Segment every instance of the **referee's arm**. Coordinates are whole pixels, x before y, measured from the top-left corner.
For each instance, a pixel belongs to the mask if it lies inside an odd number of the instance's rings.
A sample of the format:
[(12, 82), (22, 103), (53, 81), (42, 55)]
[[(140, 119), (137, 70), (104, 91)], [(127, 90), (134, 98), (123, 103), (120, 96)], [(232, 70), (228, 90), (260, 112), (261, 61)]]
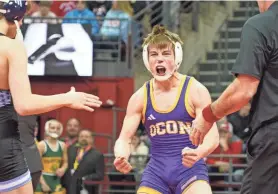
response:
[(219, 98), (211, 105), (212, 112), (216, 117), (221, 118), (227, 115), (237, 111), (241, 109), (245, 105), (249, 102), (256, 92), (266, 66), (269, 55), (268, 47), (267, 43), (266, 38), (255, 26), (250, 24), (247, 22), (244, 26), (242, 31), (241, 38), (240, 51), (237, 57), (236, 62), (232, 70), (232, 72), (236, 77), (233, 82), (229, 85)]

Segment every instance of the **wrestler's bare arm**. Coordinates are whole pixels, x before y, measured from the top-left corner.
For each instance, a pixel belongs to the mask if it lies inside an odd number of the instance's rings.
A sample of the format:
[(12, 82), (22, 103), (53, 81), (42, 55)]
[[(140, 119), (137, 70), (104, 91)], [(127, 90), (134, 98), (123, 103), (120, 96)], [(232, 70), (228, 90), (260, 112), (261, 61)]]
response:
[(118, 157), (124, 157), (128, 159), (130, 155), (130, 145), (132, 137), (133, 137), (137, 130), (139, 125), (142, 118), (142, 114), (144, 101), (144, 89), (142, 86), (137, 92), (132, 95), (128, 103), (127, 109), (122, 128), (120, 135), (118, 139), (115, 144), (114, 151), (115, 156)]
[(225, 116), (226, 115), (230, 114), (239, 110), (248, 103), (255, 94), (257, 90), (260, 80), (252, 76), (241, 74), (243, 75), (238, 75), (236, 79), (231, 83), (223, 93), (211, 106), (213, 112), (216, 117), (221, 118)]
[[(197, 118), (199, 116), (197, 115), (202, 115), (202, 111), (205, 107), (211, 103), (211, 97), (206, 87), (196, 80), (194, 78), (192, 85), (190, 89), (189, 99), (191, 102)], [(217, 127), (215, 123), (214, 124), (211, 129), (205, 137), (203, 143), (196, 149), (200, 150), (202, 157), (206, 157), (210, 154), (218, 147), (219, 143), (219, 135)]]
[[(60, 94), (48, 96), (45, 96), (32, 94), (31, 89), (30, 83), (27, 72), (27, 55), (23, 43), (17, 40), (12, 40), (8, 39), (7, 42), (8, 47), (6, 55), (8, 60), (9, 66), (9, 86), (13, 97), (13, 101), (15, 106), (16, 111), (21, 115), (30, 115), (39, 114), (47, 112), (66, 106), (70, 106), (74, 99), (73, 95), (69, 93)], [(87, 96), (90, 98), (92, 96)]]

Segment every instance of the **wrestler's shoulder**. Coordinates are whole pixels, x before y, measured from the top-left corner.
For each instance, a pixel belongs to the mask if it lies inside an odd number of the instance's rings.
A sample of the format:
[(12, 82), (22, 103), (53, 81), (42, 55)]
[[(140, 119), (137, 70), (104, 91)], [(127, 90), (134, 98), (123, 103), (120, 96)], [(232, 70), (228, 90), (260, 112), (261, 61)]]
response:
[(129, 100), (129, 104), (132, 105), (136, 104), (139, 105), (143, 105), (145, 96), (146, 96), (146, 88), (145, 83), (144, 85), (140, 87), (140, 88), (136, 90), (130, 98)]
[(132, 101), (137, 102), (135, 101), (140, 102), (142, 101), (143, 103), (144, 96), (145, 86), (141, 86), (138, 90), (134, 92), (130, 99)]
[(0, 50), (5, 51), (10, 53), (14, 53), (20, 51), (24, 51), (24, 45), (23, 41), (15, 40), (17, 39), (12, 39), (5, 37), (3, 37), (1, 41), (0, 48)]
[(191, 83), (191, 87), (190, 85), (191, 90), (197, 90), (195, 89), (200, 90), (207, 90), (206, 86), (196, 79), (195, 77), (191, 76), (190, 75)]
[(197, 80), (194, 76), (190, 76), (185, 74), (180, 74), (183, 76), (191, 77), (190, 78), (191, 85), (195, 85), (197, 86), (204, 85), (202, 83)]

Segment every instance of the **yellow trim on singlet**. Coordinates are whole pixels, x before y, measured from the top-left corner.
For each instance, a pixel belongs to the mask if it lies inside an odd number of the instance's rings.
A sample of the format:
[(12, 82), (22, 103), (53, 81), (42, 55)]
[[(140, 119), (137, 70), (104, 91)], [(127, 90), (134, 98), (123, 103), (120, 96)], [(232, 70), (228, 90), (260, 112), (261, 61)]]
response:
[(143, 104), (142, 119), (142, 123), (145, 123), (145, 117), (147, 105), (147, 85), (145, 82), (144, 87), (144, 97)]
[(142, 194), (144, 193), (145, 194), (163, 194), (158, 191), (149, 187), (142, 186), (141, 188), (140, 186), (137, 192), (137, 194), (143, 193)]
[(186, 79), (186, 78), (185, 74), (182, 78), (181, 83), (179, 87), (178, 92), (176, 96), (175, 102), (174, 103), (169, 109), (165, 110), (159, 110), (155, 102), (153, 91), (153, 83), (154, 82), (150, 81), (150, 93), (151, 103), (153, 107), (154, 110), (159, 113), (169, 113), (174, 110), (177, 105), (178, 102), (181, 94), (182, 89)]
[(192, 83), (194, 78), (192, 77), (191, 77), (188, 82), (188, 83), (185, 93), (185, 98), (184, 100), (185, 104), (185, 108), (189, 115), (193, 118), (195, 118), (196, 117), (194, 109), (189, 105), (189, 99), (190, 87)]
[(208, 184), (209, 184), (207, 181), (203, 180), (197, 180), (195, 181), (194, 181), (187, 186), (182, 193), (183, 194), (185, 194), (188, 190), (193, 184), (193, 183), (198, 182), (204, 182)]

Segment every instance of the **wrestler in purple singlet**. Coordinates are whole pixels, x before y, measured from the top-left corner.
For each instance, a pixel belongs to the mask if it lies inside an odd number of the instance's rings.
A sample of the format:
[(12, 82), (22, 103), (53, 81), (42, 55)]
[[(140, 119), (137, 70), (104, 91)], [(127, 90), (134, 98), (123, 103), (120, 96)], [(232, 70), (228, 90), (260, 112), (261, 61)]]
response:
[(193, 167), (189, 168), (183, 166), (181, 153), (183, 148), (188, 147), (193, 149), (197, 148), (191, 143), (187, 130), (189, 130), (194, 119), (186, 107), (186, 95), (187, 89), (190, 85), (190, 79), (195, 79), (188, 76), (183, 76), (182, 83), (176, 103), (172, 110), (162, 112), (157, 110), (154, 101), (153, 95), (151, 91), (153, 90), (152, 81), (147, 82), (145, 86), (147, 92), (144, 117), (144, 124), (151, 142), (151, 158), (143, 174), (140, 187), (148, 187), (156, 190), (164, 194), (180, 194), (192, 183), (197, 180), (209, 181), (207, 167), (203, 159), (202, 159), (195, 163)]

